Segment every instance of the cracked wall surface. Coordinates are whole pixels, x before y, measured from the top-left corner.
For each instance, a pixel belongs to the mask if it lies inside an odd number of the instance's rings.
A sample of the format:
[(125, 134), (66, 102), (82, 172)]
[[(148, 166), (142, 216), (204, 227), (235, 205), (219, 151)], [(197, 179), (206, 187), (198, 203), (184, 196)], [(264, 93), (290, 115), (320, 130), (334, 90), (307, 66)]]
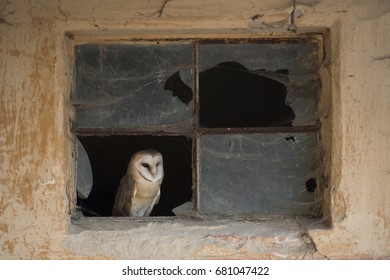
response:
[[(151, 259), (155, 258), (274, 259), (369, 259), (390, 258), (390, 156), (388, 152), (390, 143), (390, 94), (390, 61), (390, 2), (385, 0), (364, 1), (308, 0), (296, 1), (295, 10), (291, 0), (205, 1), (174, 0), (128, 1), (53, 0), (47, 1), (4, 0), (0, 2), (0, 160), (0, 259), (139, 258)], [(119, 220), (86, 220), (82, 217), (71, 223), (69, 194), (73, 187), (73, 169), (72, 144), (69, 125), (72, 70), (67, 49), (71, 39), (82, 41), (119, 41), (127, 38), (230, 37), (251, 37), (290, 34), (292, 22), (298, 33), (320, 31), (327, 33), (326, 62), (320, 71), (322, 80), (321, 119), (325, 154), (324, 163), (324, 177), (328, 183), (324, 190), (325, 211), (323, 219), (327, 226), (316, 222), (291, 218), (258, 219), (249, 221), (180, 219), (141, 221)]]

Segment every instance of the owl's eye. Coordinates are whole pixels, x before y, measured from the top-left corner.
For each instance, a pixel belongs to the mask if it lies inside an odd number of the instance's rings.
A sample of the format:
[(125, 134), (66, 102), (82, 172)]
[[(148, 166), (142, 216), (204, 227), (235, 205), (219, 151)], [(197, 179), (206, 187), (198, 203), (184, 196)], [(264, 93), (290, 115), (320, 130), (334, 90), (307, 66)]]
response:
[(149, 168), (149, 164), (145, 163), (142, 163), (142, 166), (146, 168)]

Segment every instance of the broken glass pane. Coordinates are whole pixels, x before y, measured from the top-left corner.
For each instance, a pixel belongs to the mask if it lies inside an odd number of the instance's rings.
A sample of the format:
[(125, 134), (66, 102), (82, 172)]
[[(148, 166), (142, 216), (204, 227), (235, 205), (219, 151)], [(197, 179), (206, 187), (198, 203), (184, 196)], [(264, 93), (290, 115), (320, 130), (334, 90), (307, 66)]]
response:
[[(318, 74), (319, 64), (318, 44), (314, 43), (296, 42), (286, 42), (284, 43), (228, 44), (205, 44), (199, 46), (199, 60), (200, 84), (202, 79), (202, 73), (218, 65), (228, 65), (233, 62), (239, 65), (247, 76), (252, 76), (256, 75), (274, 80), (285, 85), (287, 92), (287, 96), (285, 101), (285, 105), (291, 108), (296, 116), (293, 122), (293, 126), (304, 125), (313, 125), (317, 123), (317, 119), (319, 82)], [(235, 98), (238, 100), (246, 98), (249, 93), (243, 94), (251, 85), (246, 80), (242, 82), (242, 78), (238, 77), (236, 84), (242, 83), (241, 91), (237, 88)], [(216, 102), (214, 113), (218, 115), (218, 103)], [(200, 96), (202, 95), (202, 85), (200, 85)], [(241, 111), (245, 112), (248, 108), (243, 107)], [(200, 109), (202, 106), (202, 101), (200, 97)], [(265, 86), (265, 91), (270, 89)], [(231, 80), (232, 78), (224, 80), (226, 81)], [(260, 91), (260, 94), (266, 94)]]
[(72, 102), (76, 109), (75, 127), (80, 128), (136, 128), (157, 125), (182, 123), (191, 119), (192, 115), (192, 96), (186, 96), (184, 101), (179, 96), (173, 96), (169, 90), (163, 88), (169, 78), (175, 73), (192, 87), (192, 80), (187, 77), (192, 77), (193, 67), (193, 45), (189, 43), (172, 44), (164, 43), (139, 44), (127, 45), (123, 44), (109, 45), (84, 44), (76, 46), (76, 81), (75, 92), (72, 98)]
[(310, 179), (315, 180), (317, 172), (318, 137), (317, 133), (282, 133), (284, 134), (206, 135), (201, 136), (200, 145), (200, 188), (199, 193), (200, 211), (204, 213), (233, 214), (247, 214), (251, 213), (260, 214), (300, 215), (312, 215), (315, 204), (315, 192), (307, 186), (308, 180), (311, 188), (314, 184)]

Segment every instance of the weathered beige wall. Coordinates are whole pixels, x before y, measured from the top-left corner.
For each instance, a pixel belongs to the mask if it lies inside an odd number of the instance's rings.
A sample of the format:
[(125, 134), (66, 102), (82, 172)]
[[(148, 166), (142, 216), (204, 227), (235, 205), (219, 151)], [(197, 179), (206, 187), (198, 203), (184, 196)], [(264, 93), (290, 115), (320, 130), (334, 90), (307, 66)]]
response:
[[(21, 0), (0, 0), (0, 160), (0, 258), (38, 259), (43, 258), (297, 258), (390, 258), (390, 7), (390, 1), (318, 0), (298, 0), (299, 16), (296, 21), (299, 33), (308, 30), (330, 30), (330, 55), (321, 72), (326, 79), (323, 92), (328, 94), (323, 103), (322, 118), (324, 124), (326, 157), (325, 171), (329, 184), (326, 189), (325, 201), (330, 204), (331, 228), (305, 227), (306, 222), (293, 219), (262, 220), (257, 222), (160, 220), (152, 222), (77, 221), (82, 226), (70, 224), (68, 190), (72, 188), (72, 166), (71, 145), (68, 120), (70, 113), (69, 99), (71, 74), (66, 51), (68, 32), (79, 38), (84, 36), (100, 38), (157, 35), (161, 36), (223, 34), (233, 33), (260, 36), (285, 32), (291, 4), (290, 0), (218, 0), (214, 1), (170, 0), (159, 14), (164, 0), (106, 1), (72, 0), (33, 1)], [(331, 125), (331, 133), (325, 129)]]

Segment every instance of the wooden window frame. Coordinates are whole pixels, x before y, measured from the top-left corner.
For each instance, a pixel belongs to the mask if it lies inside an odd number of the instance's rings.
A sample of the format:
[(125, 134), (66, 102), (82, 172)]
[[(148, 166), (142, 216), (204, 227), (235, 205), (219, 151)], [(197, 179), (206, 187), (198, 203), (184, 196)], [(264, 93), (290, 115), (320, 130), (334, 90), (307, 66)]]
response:
[[(202, 44), (210, 44), (215, 43), (220, 44), (263, 43), (267, 42), (272, 43), (306, 42), (309, 40), (314, 40), (324, 47), (323, 34), (319, 33), (306, 33), (304, 34), (298, 34), (278, 36), (254, 37), (247, 35), (240, 36), (230, 35), (224, 38), (215, 38), (211, 37), (207, 38), (186, 36), (180, 37), (170, 38), (154, 36), (145, 38), (139, 37), (120, 39), (120, 40), (109, 38), (102, 40), (98, 40), (95, 38), (76, 38), (72, 35), (68, 35), (70, 38), (70, 49), (71, 57), (74, 57), (74, 47), (85, 42), (97, 44), (110, 44), (132, 42), (140, 42), (144, 43), (153, 42), (188, 42), (193, 41), (195, 45), (194, 50), (194, 57), (196, 73), (193, 76), (193, 84), (194, 96), (192, 120), (192, 128), (189, 130), (178, 125), (162, 125), (160, 129), (148, 130), (150, 129), (114, 128), (76, 128), (71, 120), (71, 133), (75, 136), (114, 136), (118, 135), (135, 136), (151, 135), (152, 136), (184, 136), (192, 138), (192, 171), (193, 193), (192, 201), (193, 205), (193, 210), (197, 212), (200, 210), (199, 201), (199, 195), (201, 186), (199, 182), (200, 176), (199, 160), (200, 148), (199, 140), (202, 135), (225, 134), (263, 134), (286, 133), (296, 133), (317, 132), (321, 135), (321, 124), (318, 116), (316, 124), (312, 125), (281, 127), (253, 127), (219, 128), (208, 128), (199, 126), (199, 115), (198, 70), (199, 68), (197, 64), (198, 58), (198, 46)], [(319, 48), (319, 57), (323, 61), (324, 53), (324, 49)], [(321, 102), (321, 95), (317, 103)], [(75, 109), (73, 109), (73, 118), (75, 113)]]

